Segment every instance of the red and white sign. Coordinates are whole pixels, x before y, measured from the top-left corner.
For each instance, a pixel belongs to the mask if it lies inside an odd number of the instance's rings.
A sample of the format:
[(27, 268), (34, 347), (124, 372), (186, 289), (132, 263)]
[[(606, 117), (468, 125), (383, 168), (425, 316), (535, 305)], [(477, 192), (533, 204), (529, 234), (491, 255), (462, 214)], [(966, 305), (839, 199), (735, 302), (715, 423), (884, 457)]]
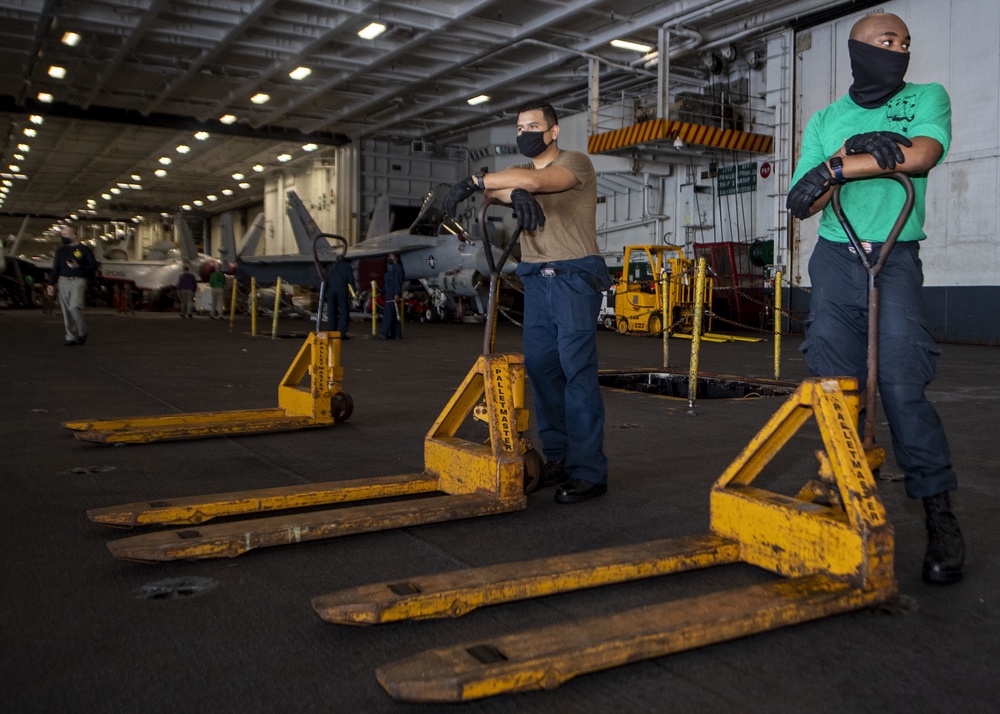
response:
[(769, 162), (762, 162), (760, 166), (759, 172), (762, 179), (766, 179), (770, 176), (772, 169), (772, 164)]

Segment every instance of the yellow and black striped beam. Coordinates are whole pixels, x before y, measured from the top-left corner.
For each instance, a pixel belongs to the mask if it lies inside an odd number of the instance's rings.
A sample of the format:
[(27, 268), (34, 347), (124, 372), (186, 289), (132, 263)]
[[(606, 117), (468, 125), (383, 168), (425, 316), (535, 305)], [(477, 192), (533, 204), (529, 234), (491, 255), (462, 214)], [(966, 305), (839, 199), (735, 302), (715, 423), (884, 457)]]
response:
[(588, 153), (595, 154), (610, 152), (632, 146), (660, 141), (673, 141), (679, 137), (685, 144), (732, 150), (768, 154), (772, 153), (774, 141), (772, 136), (685, 122), (657, 119), (588, 137)]

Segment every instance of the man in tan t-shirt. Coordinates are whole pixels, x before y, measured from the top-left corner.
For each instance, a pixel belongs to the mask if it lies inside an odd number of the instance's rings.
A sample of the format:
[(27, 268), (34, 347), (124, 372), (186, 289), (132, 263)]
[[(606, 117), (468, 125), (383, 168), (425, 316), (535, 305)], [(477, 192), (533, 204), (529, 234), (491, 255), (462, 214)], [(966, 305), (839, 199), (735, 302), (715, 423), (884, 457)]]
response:
[(577, 503), (602, 495), (607, 491), (607, 459), (603, 450), (604, 406), (599, 386), (596, 338), (597, 317), (603, 291), (611, 286), (606, 264), (598, 249), (596, 237), (596, 173), (587, 154), (559, 149), (557, 142), (560, 129), (555, 111), (548, 103), (532, 103), (519, 108), (517, 123), (517, 148), (532, 162), (493, 173), (467, 177), (453, 187), (445, 201), (445, 212), (454, 218), (457, 204), (479, 190), (487, 196), (513, 206), (521, 228), (521, 261), (516, 271), (524, 283), (524, 350), (526, 370), (532, 387), (539, 435), (547, 461), (542, 486), (559, 486), (554, 499), (561, 503)]

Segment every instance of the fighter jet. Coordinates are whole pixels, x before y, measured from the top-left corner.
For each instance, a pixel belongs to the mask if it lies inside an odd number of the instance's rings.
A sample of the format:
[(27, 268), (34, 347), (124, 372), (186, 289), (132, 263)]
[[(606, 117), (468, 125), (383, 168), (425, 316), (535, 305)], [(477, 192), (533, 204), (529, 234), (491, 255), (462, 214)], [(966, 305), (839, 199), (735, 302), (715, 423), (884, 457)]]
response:
[[(488, 298), (489, 272), (483, 239), (470, 237), (459, 223), (446, 217), (443, 210), (443, 199), (450, 187), (441, 184), (428, 194), (414, 223), (407, 229), (383, 232), (388, 226), (387, 218), (377, 210), (368, 238), (346, 250), (345, 259), (351, 261), (359, 287), (363, 288), (373, 280), (381, 285), (385, 269), (385, 257), (391, 253), (399, 253), (407, 280), (419, 281), (431, 297), (432, 303), (441, 311), (454, 311), (457, 298), (465, 298), (478, 313), (486, 312)], [(253, 276), (259, 284), (272, 284), (280, 276), (283, 282), (319, 288), (320, 278), (313, 252), (314, 240), (321, 232), (294, 190), (288, 190), (286, 209), (299, 250), (297, 254), (245, 257), (237, 259), (236, 279), (246, 282)], [(327, 239), (321, 237), (316, 243), (316, 257), (323, 267), (335, 260), (340, 253), (340, 246), (332, 247)], [(505, 273), (513, 273), (518, 261), (509, 258), (503, 269)], [(501, 250), (489, 245), (495, 258), (500, 258)]]
[(205, 282), (219, 263), (211, 256), (198, 252), (188, 224), (179, 214), (174, 221), (177, 248), (173, 241), (163, 241), (153, 245), (142, 260), (127, 260), (118, 257), (128, 254), (121, 249), (115, 249), (115, 253), (104, 254), (103, 246), (99, 241), (95, 247), (95, 256), (100, 265), (99, 276), (104, 281), (134, 284), (135, 288), (156, 295), (165, 290), (175, 287), (184, 266), (188, 266), (199, 280)]

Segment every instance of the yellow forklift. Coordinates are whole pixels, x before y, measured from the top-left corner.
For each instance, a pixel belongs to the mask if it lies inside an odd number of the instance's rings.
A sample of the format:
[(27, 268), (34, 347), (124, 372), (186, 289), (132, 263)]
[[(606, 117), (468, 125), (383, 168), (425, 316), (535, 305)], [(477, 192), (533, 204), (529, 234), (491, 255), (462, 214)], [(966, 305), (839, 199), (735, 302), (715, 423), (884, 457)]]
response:
[[(622, 274), (615, 288), (615, 315), (618, 331), (622, 333), (637, 333), (658, 336), (666, 325), (668, 334), (690, 333), (692, 329), (695, 299), (694, 261), (684, 257), (681, 247), (673, 245), (633, 245), (625, 247)], [(707, 321), (704, 331), (711, 332), (712, 303), (711, 278), (706, 280), (704, 307)]]

